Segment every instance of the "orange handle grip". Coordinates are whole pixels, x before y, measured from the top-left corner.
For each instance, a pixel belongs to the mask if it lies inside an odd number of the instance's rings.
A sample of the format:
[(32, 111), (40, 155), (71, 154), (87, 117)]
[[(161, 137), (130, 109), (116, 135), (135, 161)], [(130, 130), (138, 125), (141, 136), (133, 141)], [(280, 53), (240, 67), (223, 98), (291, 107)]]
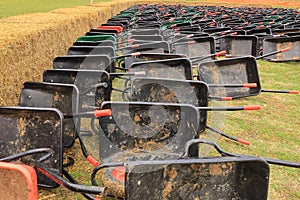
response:
[(101, 110), (96, 110), (94, 113), (94, 115), (97, 119), (98, 117), (111, 116), (112, 114), (112, 110), (110, 109), (105, 109)]
[(280, 50), (282, 52), (286, 52), (290, 50), (291, 48), (292, 47), (288, 47)]
[(248, 84), (243, 84), (243, 87), (246, 88), (256, 88), (257, 87), (257, 83), (246, 83)]
[(99, 163), (96, 159), (89, 155), (86, 159), (87, 159), (87, 161), (91, 163), (94, 167), (96, 167), (100, 164)]
[(134, 75), (137, 76), (142, 76), (146, 75), (146, 72), (145, 71), (142, 71), (138, 72), (134, 72)]
[(292, 94), (299, 94), (299, 91), (290, 91), (287, 93)]
[(232, 97), (222, 97), (221, 100), (226, 101), (231, 101), (232, 99)]
[(136, 45), (132, 45), (129, 47), (133, 48), (137, 48), (141, 45), (137, 44)]
[(238, 137), (237, 142), (238, 142), (242, 144), (249, 145), (250, 145), (250, 142), (239, 138)]
[(261, 106), (260, 108), (260, 105), (250, 105), (248, 106), (244, 106), (244, 110), (260, 110)]
[(195, 35), (193, 34), (189, 34), (191, 35), (186, 36), (186, 38), (191, 38)]
[(227, 51), (226, 53), (226, 50), (219, 52), (214, 55), (219, 56), (226, 55)]
[(131, 53), (132, 58), (133, 57), (138, 56), (142, 53), (138, 52), (134, 52), (136, 53)]

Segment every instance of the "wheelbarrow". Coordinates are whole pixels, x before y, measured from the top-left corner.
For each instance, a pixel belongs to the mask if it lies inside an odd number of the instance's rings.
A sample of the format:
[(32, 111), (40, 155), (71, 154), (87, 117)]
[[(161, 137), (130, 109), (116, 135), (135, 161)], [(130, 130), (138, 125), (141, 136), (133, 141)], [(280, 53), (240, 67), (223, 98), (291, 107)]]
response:
[(229, 56), (236, 57), (247, 56), (251, 55), (255, 57), (257, 56), (258, 52), (258, 39), (256, 36), (246, 35), (236, 35), (234, 36), (226, 36), (221, 38), (220, 41), (220, 51), (226, 50), (225, 51), (230, 55), (226, 55)]
[(173, 59), (168, 59), (155, 61), (151, 61), (137, 62), (132, 64), (129, 68), (130, 72), (140, 71), (144, 71), (145, 72), (145, 76), (150, 77), (158, 77), (178, 79), (184, 79), (191, 80), (193, 79), (192, 70), (192, 65), (189, 59), (187, 58), (177, 58)]
[[(229, 153), (224, 151), (215, 143), (208, 140), (194, 139), (187, 142), (184, 149), (184, 154), (177, 158), (170, 158), (162, 160), (140, 160), (134, 161), (125, 159), (121, 162), (109, 163), (105, 163), (95, 168), (91, 177), (93, 185), (97, 185), (96, 176), (98, 172), (102, 175), (105, 171), (110, 171), (112, 175), (108, 178), (114, 183), (114, 187), (108, 187), (107, 192), (119, 197), (126, 199), (176, 199), (179, 197), (185, 199), (195, 199), (204, 197), (208, 199), (267, 199), (268, 193), (269, 171), (270, 173), (269, 164), (300, 168), (300, 164), (293, 162), (243, 155)], [(191, 156), (190, 150), (195, 148), (193, 146), (200, 144), (212, 145), (223, 157), (215, 157)], [(103, 176), (110, 176), (106, 174)]]
[[(65, 115), (72, 113), (78, 113), (79, 105), (79, 92), (78, 88), (74, 85), (70, 84), (46, 83), (32, 82), (24, 82), (22, 90), (20, 96), (20, 101), (19, 105), (23, 107), (34, 107), (55, 108), (61, 111)], [(79, 128), (79, 123), (78, 119), (68, 118), (63, 119), (64, 124), (63, 143), (63, 147), (71, 147), (75, 141), (76, 133), (76, 127)]]
[(113, 47), (107, 46), (71, 46), (68, 50), (68, 55), (106, 55), (109, 57), (115, 57), (115, 50)]
[(84, 69), (89, 70), (87, 69), (96, 70), (104, 70), (108, 72), (115, 72), (115, 65), (114, 60), (110, 59), (110, 57), (106, 55), (69, 55), (65, 56), (59, 56), (54, 58), (53, 63), (53, 68), (56, 69)]
[(95, 119), (101, 116), (110, 116), (111, 112), (108, 110), (102, 110), (92, 111), (84, 113), (79, 113), (79, 91), (75, 85), (69, 84), (46, 83), (32, 82), (25, 82), (20, 97), (20, 105), (28, 107), (35, 107), (54, 108), (58, 109), (62, 112), (63, 116), (64, 129), (63, 138), (63, 143), (64, 147), (71, 147), (75, 141), (76, 138), (78, 138), (80, 143), (82, 152), (85, 157), (87, 161), (94, 165), (99, 162), (91, 155), (89, 153), (84, 145), (82, 138), (85, 135), (81, 133), (83, 130), (81, 127), (81, 118), (86, 118)]
[[(242, 139), (233, 137), (227, 134), (213, 128), (207, 125), (207, 111), (230, 110), (234, 110), (234, 107), (223, 108), (221, 107), (208, 107), (208, 103), (209, 97), (208, 93), (209, 89), (207, 88), (210, 86), (203, 82), (199, 81), (183, 80), (169, 79), (146, 77), (141, 78), (134, 78), (132, 82), (131, 81), (130, 93), (128, 96), (128, 101), (153, 102), (160, 102), (179, 103), (190, 104), (195, 106), (199, 108), (200, 118), (200, 123), (198, 131), (200, 135), (205, 129), (208, 129), (227, 138), (243, 144), (249, 145), (250, 143)], [(227, 85), (222, 85), (219, 87), (232, 87), (234, 86), (229, 84)], [(247, 107), (250, 109), (250, 106)]]
[(212, 87), (209, 92), (212, 96), (223, 96), (232, 97), (233, 99), (246, 97), (259, 95), (262, 92), (286, 93), (293, 94), (297, 94), (297, 91), (273, 90), (263, 90), (261, 86), (260, 81), (257, 65), (256, 58), (249, 56), (245, 57), (232, 58), (226, 59), (200, 63), (198, 66), (198, 80), (206, 82), (208, 84), (244, 84), (248, 83), (256, 85), (254, 87), (243, 87), (225, 88), (222, 90)]
[(198, 37), (196, 38), (190, 38), (185, 40), (181, 40), (177, 42), (174, 42), (173, 40), (173, 44), (172, 46), (175, 54), (182, 54), (187, 56), (187, 57), (192, 59), (194, 57), (204, 56), (210, 54), (214, 54), (215, 52), (215, 42), (213, 37)]
[[(52, 156), (43, 163), (45, 167), (61, 176), (62, 175), (63, 155), (63, 146), (62, 142), (63, 126), (63, 116), (61, 112), (56, 109), (48, 108), (39, 108), (17, 107), (0, 107), (0, 111), (1, 131), (2, 131), (0, 143), (1, 147), (0, 158), (2, 158), (33, 149), (40, 148), (51, 148), (53, 151)], [(42, 174), (38, 173), (38, 180), (39, 186), (51, 188), (59, 186), (59, 185)], [(26, 159), (21, 162), (27, 165)], [(33, 159), (37, 158), (34, 154)]]
[(176, 54), (158, 53), (141, 53), (137, 55), (136, 56), (126, 57), (125, 62), (125, 68), (120, 70), (128, 70), (133, 63), (138, 62), (151, 61), (160, 60), (173, 59), (177, 58), (181, 58), (185, 57), (184, 55)]
[(299, 61), (300, 59), (299, 51), (300, 47), (300, 36), (296, 36), (294, 37), (286, 37), (272, 38), (268, 38), (264, 40), (263, 46), (264, 46), (263, 50), (263, 54), (267, 54), (270, 52), (275, 51), (279, 49), (286, 48), (290, 48), (290, 50), (286, 52), (279, 54), (271, 56), (270, 56), (263, 58), (268, 61), (278, 62), (293, 61)]
[(72, 84), (76, 85), (79, 91), (79, 112), (81, 112), (95, 109), (95, 107), (99, 107), (103, 101), (110, 101), (110, 95), (112, 87), (112, 81), (110, 75), (106, 71), (100, 70), (68, 70), (70, 69), (58, 70), (53, 69), (51, 70), (45, 70), (43, 74), (43, 82), (58, 83), (68, 84)]
[[(100, 178), (107, 187), (107, 192), (128, 199), (146, 199), (150, 198), (159, 199), (163, 198), (170, 199), (174, 199), (175, 195), (179, 195), (183, 198), (199, 197), (202, 193), (211, 197), (218, 195), (217, 197), (224, 197), (228, 195), (237, 195), (235, 191), (240, 186), (240, 182), (236, 183), (236, 178), (234, 167), (230, 164), (226, 167), (226, 161), (232, 162), (234, 160), (212, 159), (199, 159), (198, 162), (193, 159), (186, 159), (180, 160), (181, 156), (178, 152), (182, 151), (182, 145), (187, 141), (188, 137), (194, 137), (196, 136), (185, 130), (182, 136), (179, 131), (171, 137), (159, 139), (160, 138), (145, 138), (145, 132), (136, 131), (129, 133), (125, 125), (130, 123), (126, 122), (123, 126), (116, 120), (123, 120), (128, 118), (113, 113), (115, 109), (117, 113), (125, 104), (111, 102), (103, 106), (112, 109), (115, 122), (111, 122), (118, 125), (117, 132), (112, 132), (104, 138), (109, 139), (104, 141), (100, 139), (106, 147), (101, 147), (104, 149), (100, 153), (103, 159), (107, 159), (104, 164), (96, 167), (92, 175), (92, 181), (94, 185), (97, 185), (95, 178), (96, 173), (100, 170)], [(256, 159), (248, 159), (236, 160), (235, 165), (242, 166), (247, 171), (244, 167), (248, 166), (252, 169), (252, 173), (248, 173), (249, 176), (256, 176), (255, 170), (263, 170), (262, 166), (268, 167), (264, 161), (259, 165)], [(196, 183), (207, 185), (213, 185), (218, 188), (225, 184), (229, 186), (228, 191), (224, 189), (219, 194), (212, 193), (210, 187), (201, 191), (201, 187), (194, 187)], [(186, 110), (185, 106), (180, 108), (181, 116), (188, 114), (191, 119), (190, 123), (197, 123), (191, 113), (197, 115), (197, 109)], [(164, 145), (158, 145), (152, 142), (151, 147), (142, 145), (140, 141), (146, 139), (154, 139), (162, 144), (166, 142)], [(193, 157), (197, 157), (197, 151), (198, 147), (192, 146), (189, 150), (188, 156)], [(142, 108), (139, 104), (138, 108), (132, 109), (134, 104), (130, 103), (128, 108), (130, 115), (135, 113)], [(210, 164), (213, 169), (216, 163), (219, 172), (215, 174), (210, 171)], [(268, 180), (268, 176), (263, 175), (263, 182), (267, 185)], [(228, 172), (220, 173), (218, 166), (224, 166), (223, 170)], [(140, 119), (145, 120), (141, 118), (145, 115), (144, 111), (142, 115), (132, 115), (131, 118), (138, 118), (134, 116), (141, 116)], [(101, 119), (100, 124), (106, 126), (106, 120)], [(174, 174), (169, 176), (170, 170), (174, 170)], [(148, 187), (151, 183), (157, 183), (150, 188)], [(171, 110), (169, 106), (166, 112), (169, 114)], [(153, 191), (151, 188), (155, 189), (155, 194), (149, 195)], [(266, 188), (263, 195), (267, 195), (267, 186)], [(157, 104), (164, 107), (168, 104)], [(197, 171), (197, 174), (192, 173), (193, 169)], [(175, 185), (174, 190), (169, 184)], [(134, 135), (135, 139), (130, 138), (135, 134), (139, 135)], [(172, 143), (177, 140), (182, 142)], [(258, 188), (263, 188), (261, 183)], [(246, 180), (254, 180), (252, 177)], [(251, 164), (251, 160), (256, 162)], [(187, 123), (181, 118), (182, 122)], [(246, 179), (237, 179), (241, 181)], [(187, 110), (189, 113), (184, 114)], [(211, 173), (212, 178), (208, 175)], [(175, 149), (173, 144), (176, 144)], [(111, 123), (109, 127), (112, 128)], [(245, 161), (244, 165), (242, 161)], [(252, 193), (246, 194), (251, 195)]]

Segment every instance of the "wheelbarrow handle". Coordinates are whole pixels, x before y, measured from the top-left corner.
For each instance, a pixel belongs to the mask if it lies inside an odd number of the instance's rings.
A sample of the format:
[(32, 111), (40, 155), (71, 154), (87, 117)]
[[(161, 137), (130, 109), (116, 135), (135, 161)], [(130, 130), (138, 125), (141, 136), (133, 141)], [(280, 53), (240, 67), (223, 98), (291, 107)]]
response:
[(292, 91), (286, 90), (261, 90), (261, 92), (274, 93), (278, 93), (293, 94), (299, 94), (299, 91), (295, 91), (291, 90)]
[(48, 148), (36, 148), (38, 149), (33, 149), (23, 152), (10, 156), (3, 158), (0, 159), (0, 161), (7, 162), (11, 162), (11, 161), (19, 159), (23, 157), (35, 154), (42, 153), (47, 153), (47, 154), (41, 157), (38, 161), (38, 162), (42, 162), (48, 158), (52, 155), (54, 151), (52, 149)]
[[(189, 154), (189, 150), (192, 145), (203, 143), (201, 144), (208, 144), (214, 147), (222, 156), (239, 157), (244, 157), (249, 155), (234, 154), (225, 151), (214, 142), (209, 140), (201, 139), (194, 139), (189, 141), (185, 144), (184, 152), (185, 151), (182, 157), (184, 158), (188, 158)], [(267, 163), (275, 165), (290, 167), (296, 168), (300, 168), (300, 163), (298, 162), (293, 162), (281, 160), (273, 159), (269, 158), (261, 157), (261, 159), (264, 159)]]
[(112, 114), (112, 113), (111, 109), (102, 109), (104, 110), (99, 110), (84, 112), (77, 113), (64, 115), (64, 118), (68, 118), (85, 117), (89, 118), (93, 117), (97, 118), (107, 116), (111, 116)]
[(91, 175), (91, 179), (92, 185), (97, 186), (98, 186), (98, 184), (96, 180), (96, 175), (98, 171), (105, 168), (116, 167), (125, 166), (125, 163), (120, 162), (118, 163), (105, 163), (101, 164), (94, 168), (94, 169)]
[(247, 105), (249, 106), (244, 106), (228, 107), (196, 107), (200, 110), (211, 111), (232, 111), (249, 110), (260, 110), (260, 105)]
[[(146, 72), (144, 71), (138, 71), (136, 72), (132, 72), (118, 73), (110, 73), (110, 76), (118, 77), (119, 76), (142, 76), (146, 75)], [(127, 70), (130, 71), (130, 69)]]
[(277, 53), (281, 53), (289, 51), (291, 48), (289, 47), (282, 49), (272, 52), (269, 53), (255, 58), (257, 60), (261, 59), (262, 58), (277, 54)]
[(194, 63), (199, 61), (204, 60), (211, 57), (215, 56), (217, 57), (221, 56), (226, 55), (227, 51), (226, 53), (226, 50), (222, 51), (216, 53), (203, 56), (194, 57), (190, 58), (191, 62)]
[(41, 164), (37, 163), (36, 164), (37, 170), (52, 180), (60, 185), (62, 185), (68, 189), (75, 192), (87, 193), (94, 194), (105, 194), (106, 187), (91, 186), (76, 184), (69, 182), (64, 179), (60, 176), (41, 166)]
[(292, 162), (288, 161), (280, 160), (268, 158), (262, 158), (265, 160), (270, 164), (283, 166), (296, 168), (300, 168), (300, 163), (296, 162)]
[(231, 97), (224, 96), (226, 97), (218, 96), (210, 96), (210, 94), (208, 98), (211, 100), (215, 100), (226, 101), (231, 101), (234, 99)]
[(234, 88), (238, 87), (247, 88), (255, 88), (257, 87), (257, 83), (246, 83), (242, 84), (208, 84), (209, 87), (222, 87), (229, 88), (233, 87)]
[(186, 39), (191, 38), (195, 35), (193, 34), (189, 34), (191, 35), (184, 36), (178, 39), (171, 42), (170, 44), (173, 44), (180, 41)]
[(206, 126), (207, 129), (216, 133), (220, 134), (220, 135), (229, 139), (245, 145), (250, 145), (250, 142), (242, 139), (241, 138), (237, 138), (227, 134), (223, 132), (213, 128), (209, 126)]
[(140, 55), (142, 53), (138, 52), (134, 52), (134, 53), (124, 55), (112, 57), (109, 59), (119, 59), (129, 57), (136, 57)]
[(189, 151), (191, 146), (197, 144), (207, 144), (213, 146), (217, 151), (218, 152), (222, 155), (220, 156), (230, 156), (239, 157), (239, 155), (233, 154), (225, 151), (218, 146), (218, 144), (212, 141), (204, 139), (193, 139), (186, 142), (184, 149), (184, 153), (182, 157), (184, 158), (188, 158), (189, 156)]

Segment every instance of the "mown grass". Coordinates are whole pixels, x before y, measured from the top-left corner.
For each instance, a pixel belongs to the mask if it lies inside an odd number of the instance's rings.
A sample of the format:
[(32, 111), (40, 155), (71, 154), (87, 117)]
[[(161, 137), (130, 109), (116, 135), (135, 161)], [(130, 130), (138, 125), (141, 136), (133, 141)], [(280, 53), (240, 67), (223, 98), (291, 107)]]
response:
[[(88, 0), (52, 0), (48, 1), (36, 0), (1, 0), (0, 3), (0, 18), (18, 15), (31, 13), (38, 12), (45, 12), (60, 8), (64, 8), (77, 6), (81, 6), (88, 5), (90, 1)], [(112, 0), (94, 0), (94, 3), (105, 2), (110, 1)]]
[[(226, 121), (224, 131), (244, 139), (251, 141), (253, 143), (248, 147), (238, 145), (224, 139), (220, 139), (220, 145), (226, 150), (231, 152), (292, 161), (300, 162), (300, 156), (299, 152), (300, 146), (300, 137), (299, 133), (300, 125), (300, 116), (299, 112), (300, 108), (300, 96), (296, 95), (268, 93), (261, 93), (260, 95), (229, 103), (233, 105), (261, 104), (261, 111), (237, 112), (226, 113)], [(263, 89), (291, 89), (300, 91), (300, 87), (299, 83), (300, 77), (300, 63), (274, 63), (259, 61), (259, 69), (262, 86)], [(271, 172), (269, 194), (269, 199), (300, 199), (300, 170), (286, 167), (276, 166), (271, 166)]]

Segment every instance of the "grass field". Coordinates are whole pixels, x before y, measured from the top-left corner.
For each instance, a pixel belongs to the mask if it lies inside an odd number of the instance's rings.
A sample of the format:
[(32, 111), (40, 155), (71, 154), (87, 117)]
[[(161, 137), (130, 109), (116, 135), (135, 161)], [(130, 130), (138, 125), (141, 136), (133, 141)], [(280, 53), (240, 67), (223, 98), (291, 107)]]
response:
[[(81, 6), (89, 4), (90, 0), (51, 0), (46, 2), (39, 0), (1, 0), (0, 3), (0, 18), (18, 15), (31, 13), (38, 12), (45, 12), (60, 8), (64, 8), (77, 6)], [(106, 2), (111, 0), (94, 0), (95, 3), (100, 2)]]
[[(227, 133), (250, 141), (251, 145), (249, 147), (236, 144), (223, 138), (218, 141), (222, 148), (230, 152), (287, 160), (300, 162), (300, 137), (299, 133), (300, 127), (300, 95), (262, 93), (260, 95), (231, 102), (227, 105), (238, 105), (259, 104), (263, 108), (259, 111), (237, 112), (226, 112), (225, 125), (222, 130)], [(300, 90), (300, 63), (274, 63), (262, 61), (258, 61), (261, 82), (263, 89), (285, 89)], [(288, 199), (300, 199), (300, 170), (285, 167), (271, 166), (271, 175), (269, 189), (269, 199), (275, 200)], [(36, 12), (44, 12), (58, 8), (69, 7), (88, 4), (90, 0), (52, 0), (42, 4), (41, 1), (33, 0), (24, 0), (16, 1), (0, 0), (0, 18), (15, 15)], [(90, 184), (90, 175), (93, 169), (83, 158), (78, 143), (74, 147), (68, 150), (68, 154), (75, 158), (77, 162), (67, 170), (82, 184)], [(70, 199), (85, 199), (79, 194), (73, 193), (64, 188), (49, 190), (40, 190), (39, 199), (56, 199), (61, 200)], [(93, 2), (101, 2), (100, 0), (96, 0)]]

